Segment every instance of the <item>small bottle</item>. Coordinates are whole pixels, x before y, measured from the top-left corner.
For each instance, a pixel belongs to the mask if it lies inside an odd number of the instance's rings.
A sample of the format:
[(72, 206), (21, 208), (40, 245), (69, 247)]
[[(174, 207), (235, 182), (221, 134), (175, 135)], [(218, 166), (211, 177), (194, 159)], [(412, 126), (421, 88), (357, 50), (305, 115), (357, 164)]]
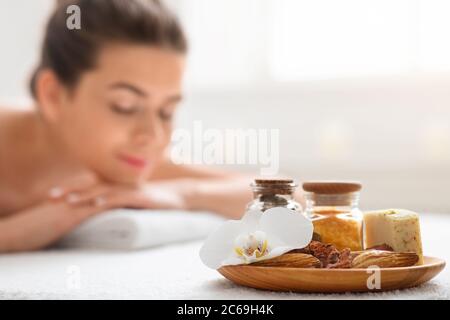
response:
[(260, 210), (263, 212), (274, 207), (284, 207), (298, 212), (302, 212), (302, 207), (294, 198), (294, 194), (295, 190), (298, 185), (291, 179), (256, 179), (251, 185), (254, 196), (254, 200), (247, 205), (247, 210)]
[(362, 250), (363, 246), (362, 226), (363, 220), (363, 216), (359, 208), (360, 191), (363, 186), (358, 182), (304, 182), (303, 187), (305, 192), (306, 206), (305, 215), (312, 220), (314, 227), (315, 239), (325, 243), (333, 244), (337, 248), (341, 250), (347, 248), (356, 251)]

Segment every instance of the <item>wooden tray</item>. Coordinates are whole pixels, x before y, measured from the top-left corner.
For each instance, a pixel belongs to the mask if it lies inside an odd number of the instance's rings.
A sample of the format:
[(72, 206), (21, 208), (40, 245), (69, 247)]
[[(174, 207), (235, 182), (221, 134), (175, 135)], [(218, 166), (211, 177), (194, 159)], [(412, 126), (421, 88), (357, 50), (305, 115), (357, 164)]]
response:
[(282, 291), (328, 293), (355, 292), (374, 292), (408, 288), (420, 285), (432, 279), (444, 269), (445, 265), (445, 261), (441, 259), (433, 257), (424, 257), (424, 264), (419, 266), (380, 269), (380, 289), (369, 289), (367, 283), (368, 278), (374, 273), (368, 273), (368, 269), (325, 269), (303, 268), (265, 267), (248, 265), (230, 266), (223, 267), (218, 270), (223, 276), (237, 284), (263, 290)]

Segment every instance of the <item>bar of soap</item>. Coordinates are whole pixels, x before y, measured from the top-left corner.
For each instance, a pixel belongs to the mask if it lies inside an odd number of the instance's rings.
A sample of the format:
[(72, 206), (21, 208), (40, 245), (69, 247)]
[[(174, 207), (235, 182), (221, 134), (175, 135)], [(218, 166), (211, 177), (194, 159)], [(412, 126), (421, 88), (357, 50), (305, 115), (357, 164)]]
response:
[(419, 215), (414, 212), (402, 209), (390, 209), (364, 213), (364, 242), (365, 248), (387, 245), (392, 248), (395, 252), (416, 252), (419, 256), (419, 260), (418, 264), (423, 264), (423, 252), (421, 238), (419, 219)]

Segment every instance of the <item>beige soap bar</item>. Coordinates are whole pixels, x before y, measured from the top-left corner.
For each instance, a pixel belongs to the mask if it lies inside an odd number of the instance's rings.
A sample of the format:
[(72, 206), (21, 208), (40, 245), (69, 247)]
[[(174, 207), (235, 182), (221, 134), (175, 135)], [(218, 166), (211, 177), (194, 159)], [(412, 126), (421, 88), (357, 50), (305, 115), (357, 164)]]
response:
[(416, 252), (419, 256), (419, 264), (423, 264), (423, 255), (419, 219), (419, 215), (414, 212), (402, 209), (390, 209), (364, 213), (364, 242), (365, 248), (370, 248), (375, 246), (386, 245), (390, 246), (395, 252)]

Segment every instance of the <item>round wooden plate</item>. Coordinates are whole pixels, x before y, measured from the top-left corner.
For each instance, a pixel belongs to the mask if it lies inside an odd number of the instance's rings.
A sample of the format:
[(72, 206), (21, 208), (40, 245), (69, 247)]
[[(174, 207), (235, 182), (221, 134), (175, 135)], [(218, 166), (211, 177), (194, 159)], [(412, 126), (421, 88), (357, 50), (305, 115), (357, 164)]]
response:
[(424, 264), (419, 266), (395, 268), (386, 268), (380, 269), (379, 277), (380, 289), (369, 289), (368, 282), (374, 285), (374, 275), (373, 270), (361, 269), (325, 269), (303, 268), (266, 267), (249, 265), (229, 266), (222, 267), (218, 270), (224, 277), (238, 284), (258, 289), (277, 291), (308, 292), (323, 293), (358, 292), (373, 292), (400, 289), (413, 287), (424, 283), (432, 279), (444, 269), (445, 265), (445, 261), (441, 259), (433, 257), (424, 257)]

